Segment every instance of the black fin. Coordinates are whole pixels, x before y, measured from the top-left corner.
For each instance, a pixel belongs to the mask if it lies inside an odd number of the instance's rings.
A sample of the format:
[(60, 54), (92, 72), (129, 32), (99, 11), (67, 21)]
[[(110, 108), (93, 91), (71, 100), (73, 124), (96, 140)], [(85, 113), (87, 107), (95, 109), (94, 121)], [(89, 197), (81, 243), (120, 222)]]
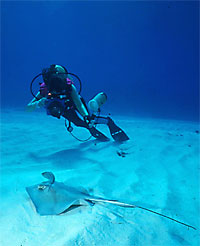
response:
[(129, 138), (123, 130), (116, 125), (110, 117), (108, 117), (108, 124), (107, 124), (109, 128), (111, 135), (115, 141), (120, 142), (126, 141), (130, 139)]
[(93, 127), (88, 129), (90, 132), (92, 136), (101, 141), (107, 141), (110, 139), (107, 137), (102, 133), (95, 128)]

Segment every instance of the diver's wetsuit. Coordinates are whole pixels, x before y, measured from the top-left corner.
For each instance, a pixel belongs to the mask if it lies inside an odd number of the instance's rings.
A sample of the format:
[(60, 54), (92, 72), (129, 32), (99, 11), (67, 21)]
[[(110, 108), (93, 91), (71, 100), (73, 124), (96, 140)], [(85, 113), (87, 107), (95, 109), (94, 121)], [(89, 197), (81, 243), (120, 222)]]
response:
[[(66, 76), (66, 72), (61, 71), (61, 73), (64, 77), (63, 78), (59, 77), (59, 71), (58, 73), (55, 71), (51, 72), (52, 78), (47, 77), (43, 77), (44, 82), (40, 84), (40, 90), (35, 97), (27, 106), (27, 111), (32, 111), (38, 108), (45, 107), (48, 115), (51, 115), (58, 118), (63, 117), (74, 124), (79, 127), (83, 127), (89, 130), (92, 136), (96, 138), (101, 141), (107, 141), (108, 139), (104, 134), (97, 130), (95, 126), (90, 126), (91, 116), (84, 101), (77, 92), (77, 91), (71, 79)], [(108, 125), (111, 135), (115, 141), (123, 142), (129, 139), (122, 129), (117, 126), (110, 117), (104, 117), (94, 116), (94, 125), (100, 124), (104, 124)], [(56, 65), (51, 65), (51, 69), (58, 68), (62, 70), (63, 67)], [(77, 111), (85, 119), (83, 120), (78, 116)], [(44, 75), (47, 73), (45, 71)]]
[[(51, 115), (58, 118), (61, 116), (68, 120), (70, 122), (79, 127), (83, 127), (87, 129), (88, 129), (92, 136), (101, 141), (105, 141), (109, 140), (109, 138), (99, 131), (94, 126), (90, 127), (87, 123), (87, 122), (81, 119), (78, 115), (76, 111), (80, 112), (73, 101), (72, 98), (69, 98), (69, 107), (66, 106), (66, 107), (62, 115), (58, 116), (51, 113), (50, 115)], [(106, 124), (109, 128), (111, 135), (114, 140), (118, 142), (122, 142), (128, 140), (129, 138), (122, 129), (117, 126), (110, 117), (102, 117), (96, 116), (95, 119), (95, 125), (98, 124)], [(38, 101), (35, 97), (27, 106), (27, 110), (32, 111), (39, 107), (44, 107), (46, 102), (41, 100), (49, 100), (38, 92), (37, 97), (39, 99)], [(90, 115), (87, 109), (87, 106), (82, 102), (85, 107), (84, 107), (87, 112), (85, 114)]]
[(79, 127), (83, 127), (88, 128), (88, 127), (87, 123), (80, 118), (79, 117), (74, 109), (68, 109), (70, 110), (66, 110), (63, 115), (63, 117), (74, 124)]

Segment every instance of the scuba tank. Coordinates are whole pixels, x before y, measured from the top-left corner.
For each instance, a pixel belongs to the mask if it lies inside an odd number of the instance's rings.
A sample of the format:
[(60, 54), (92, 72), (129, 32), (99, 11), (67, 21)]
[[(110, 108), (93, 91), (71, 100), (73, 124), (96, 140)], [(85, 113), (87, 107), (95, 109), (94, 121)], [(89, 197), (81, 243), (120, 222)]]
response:
[(94, 112), (98, 112), (101, 106), (105, 103), (107, 99), (107, 95), (103, 92), (102, 92), (100, 93), (99, 93), (92, 99), (88, 102), (88, 105), (90, 109)]

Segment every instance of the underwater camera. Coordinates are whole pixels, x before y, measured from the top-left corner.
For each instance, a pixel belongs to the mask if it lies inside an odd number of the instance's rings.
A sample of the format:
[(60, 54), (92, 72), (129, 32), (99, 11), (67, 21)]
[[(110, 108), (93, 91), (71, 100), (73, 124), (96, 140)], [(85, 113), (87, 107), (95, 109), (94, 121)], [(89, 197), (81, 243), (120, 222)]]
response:
[(55, 117), (59, 119), (60, 119), (60, 118), (63, 114), (65, 110), (66, 105), (65, 104), (65, 100), (67, 99), (61, 98), (54, 98), (52, 99), (47, 99), (47, 101), (45, 105), (47, 113), (47, 114)]

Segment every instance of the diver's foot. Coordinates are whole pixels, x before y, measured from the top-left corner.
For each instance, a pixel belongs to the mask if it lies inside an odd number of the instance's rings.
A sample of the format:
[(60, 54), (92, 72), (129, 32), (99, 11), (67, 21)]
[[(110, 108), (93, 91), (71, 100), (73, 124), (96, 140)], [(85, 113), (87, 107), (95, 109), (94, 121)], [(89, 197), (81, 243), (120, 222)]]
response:
[(129, 140), (129, 138), (124, 131), (115, 124), (113, 120), (109, 117), (108, 118), (108, 122), (107, 124), (109, 128), (111, 135), (114, 140), (118, 142), (121, 142)]
[(109, 138), (104, 135), (104, 134), (99, 131), (94, 127), (88, 129), (93, 137), (95, 137), (97, 140), (102, 141), (109, 141)]

